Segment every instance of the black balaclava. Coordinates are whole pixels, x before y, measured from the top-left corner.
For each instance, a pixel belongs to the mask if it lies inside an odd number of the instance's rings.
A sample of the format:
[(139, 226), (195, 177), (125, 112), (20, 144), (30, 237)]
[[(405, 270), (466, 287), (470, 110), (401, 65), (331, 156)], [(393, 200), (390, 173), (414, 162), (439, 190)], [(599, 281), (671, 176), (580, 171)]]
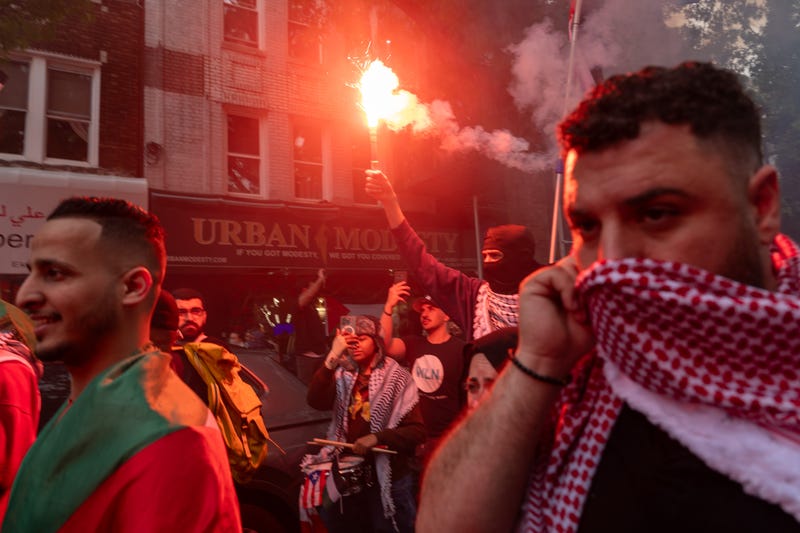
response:
[(494, 292), (502, 294), (514, 294), (518, 292), (521, 281), (529, 274), (541, 266), (534, 258), (535, 245), (532, 233), (523, 225), (503, 225), (494, 227), (488, 229), (483, 244), (483, 250), (497, 249), (503, 253), (503, 258), (499, 261), (491, 263), (483, 262), (483, 269), (484, 277)]

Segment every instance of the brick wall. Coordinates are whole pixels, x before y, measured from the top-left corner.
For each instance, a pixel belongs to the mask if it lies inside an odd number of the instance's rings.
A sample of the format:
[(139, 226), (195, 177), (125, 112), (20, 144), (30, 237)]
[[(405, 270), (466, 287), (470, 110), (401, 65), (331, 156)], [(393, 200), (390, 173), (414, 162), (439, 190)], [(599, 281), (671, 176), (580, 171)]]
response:
[(143, 111), (142, 84), (143, 64), (142, 60), (144, 20), (142, 8), (135, 2), (120, 0), (103, 0), (102, 4), (91, 4), (93, 12), (89, 20), (73, 20), (65, 22), (56, 33), (53, 40), (41, 45), (37, 48), (65, 55), (101, 61), (100, 104), (99, 167), (121, 175), (142, 176), (142, 145)]
[[(155, 142), (163, 147), (163, 158), (147, 165), (144, 172), (152, 187), (180, 192), (227, 194), (225, 150), (227, 111), (262, 117), (266, 124), (268, 178), (263, 199), (295, 200), (290, 129), (291, 116), (297, 115), (318, 119), (327, 125), (329, 163), (328, 172), (333, 199), (352, 202), (352, 193), (349, 133), (353, 114), (359, 113), (344, 79), (322, 66), (303, 65), (288, 57), (287, 3), (267, 1), (264, 16), (264, 51), (223, 42), (222, 1), (209, 0), (195, 4), (173, 0), (159, 2), (148, 0), (146, 4), (145, 93), (146, 109), (145, 142)], [(207, 26), (197, 27), (200, 20)]]

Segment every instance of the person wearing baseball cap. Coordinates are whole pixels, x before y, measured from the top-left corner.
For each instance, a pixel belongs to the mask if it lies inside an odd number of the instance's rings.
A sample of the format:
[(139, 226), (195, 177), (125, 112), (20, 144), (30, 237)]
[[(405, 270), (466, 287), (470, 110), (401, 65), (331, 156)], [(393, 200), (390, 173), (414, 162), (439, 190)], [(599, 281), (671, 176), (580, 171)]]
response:
[(516, 347), (518, 339), (518, 328), (512, 327), (507, 327), (492, 332), (465, 345), (464, 350), (465, 361), (469, 364), (464, 386), (467, 394), (467, 409), (474, 409), (485, 395), (492, 387), (500, 371), (505, 365), (510, 355)]
[(464, 341), (450, 334), (448, 325), (450, 318), (429, 294), (411, 300), (411, 308), (417, 312), (424, 335), (393, 337), (392, 311), (398, 302), (406, 300), (410, 294), (409, 285), (404, 281), (400, 281), (389, 288), (381, 319), (381, 328), (388, 355), (397, 359), (411, 370), (411, 374), (419, 390), (422, 413), (425, 424), (427, 441), (418, 451), (418, 458), (425, 463), (438, 442), (458, 416), (464, 405), (462, 378), (464, 371), (463, 349)]

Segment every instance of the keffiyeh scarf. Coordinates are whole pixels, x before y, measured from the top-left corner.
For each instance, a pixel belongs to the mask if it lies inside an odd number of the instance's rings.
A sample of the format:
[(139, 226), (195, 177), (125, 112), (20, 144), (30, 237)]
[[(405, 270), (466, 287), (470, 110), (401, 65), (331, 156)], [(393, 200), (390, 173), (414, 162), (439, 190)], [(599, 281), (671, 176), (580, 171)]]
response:
[(475, 306), (475, 319), (473, 325), (473, 338), (477, 339), (504, 327), (514, 327), (518, 325), (519, 294), (502, 294), (492, 291), (488, 283), (483, 283), (479, 289)]
[(800, 521), (800, 336), (797, 331), (800, 320), (800, 259), (796, 245), (785, 236), (778, 236), (771, 251), (779, 286), (776, 293), (744, 285), (688, 265), (643, 259), (602, 262), (578, 277), (577, 288), (589, 310), (597, 342), (595, 353), (584, 358), (574, 371), (574, 382), (562, 391), (552, 444), (537, 455), (522, 513), (520, 531), (576, 531), (592, 478), (624, 401), (674, 437), (714, 469), (741, 483), (747, 493), (776, 504)]
[[(372, 369), (369, 380), (370, 432), (375, 433), (383, 430), (396, 428), (402, 419), (411, 411), (418, 401), (418, 391), (409, 372), (392, 359), (387, 357)], [(347, 440), (349, 409), (357, 373), (340, 367), (335, 371), (336, 389), (336, 399), (333, 416), (327, 435), (328, 439), (343, 442)], [(396, 512), (391, 493), (391, 470), (388, 454), (375, 454), (374, 459), (384, 512), (386, 518), (392, 518)], [(326, 446), (317, 455), (306, 455), (301, 463), (301, 468), (309, 464), (330, 460), (336, 450), (331, 446)]]

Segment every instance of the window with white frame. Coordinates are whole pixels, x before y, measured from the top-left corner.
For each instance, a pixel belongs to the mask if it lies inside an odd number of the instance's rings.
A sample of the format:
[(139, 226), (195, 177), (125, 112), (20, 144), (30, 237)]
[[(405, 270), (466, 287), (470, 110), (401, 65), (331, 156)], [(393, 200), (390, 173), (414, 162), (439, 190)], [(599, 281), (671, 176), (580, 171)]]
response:
[(228, 192), (255, 195), (261, 195), (261, 169), (262, 165), (261, 150), (260, 121), (257, 117), (253, 117), (229, 114), (227, 118), (227, 154)]
[(293, 155), (295, 190), (295, 197), (306, 199), (323, 199), (323, 152), (322, 129), (321, 124), (316, 120), (300, 117), (294, 117), (292, 122)]
[(48, 158), (84, 161), (88, 158), (88, 134), (91, 123), (91, 76), (83, 73), (66, 71), (55, 68), (48, 68), (48, 73), (46, 117), (47, 128), (46, 141)]
[(259, 23), (258, 0), (223, 0), (224, 39), (229, 42), (233, 42), (253, 47), (259, 47), (259, 37), (258, 33)]
[(26, 117), (28, 113), (28, 99), (29, 65), (25, 62), (12, 62), (2, 67), (8, 78), (0, 95), (0, 153), (22, 155), (24, 151)]
[(99, 66), (50, 57), (33, 57), (25, 60), (15, 60), (3, 67), (9, 77), (4, 90), (0, 92), (0, 154), (7, 154), (28, 160), (47, 163), (74, 162), (98, 165)]

